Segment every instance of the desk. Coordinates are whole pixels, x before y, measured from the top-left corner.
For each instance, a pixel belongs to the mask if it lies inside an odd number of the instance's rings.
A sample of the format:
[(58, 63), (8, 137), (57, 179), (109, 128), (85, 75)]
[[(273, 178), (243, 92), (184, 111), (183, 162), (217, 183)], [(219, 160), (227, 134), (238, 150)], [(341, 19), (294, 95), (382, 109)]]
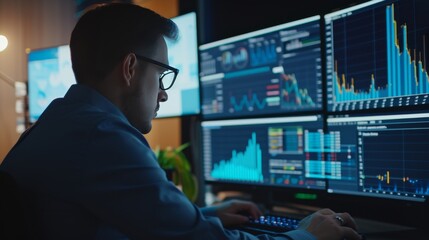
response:
[[(366, 236), (366, 240), (429, 240), (429, 225), (427, 229), (418, 229), (406, 226), (394, 224), (368, 219), (354, 217), (359, 229), (357, 230), (361, 233)], [(319, 207), (301, 204), (290, 203), (280, 206), (273, 206), (272, 209), (265, 209), (263, 205), (259, 206), (264, 211), (272, 212), (275, 214), (284, 215), (299, 218), (304, 217), (320, 209)], [(250, 197), (234, 193), (229, 192), (220, 199), (224, 200), (230, 198), (236, 198), (240, 196), (247, 200)]]
[[(383, 222), (367, 219), (354, 217), (355, 220), (359, 228), (358, 231), (366, 236), (366, 240), (429, 240), (429, 229), (425, 231), (422, 229), (418, 229), (406, 226), (394, 224)], [(298, 217), (302, 217), (320, 209), (312, 206), (297, 204), (289, 204), (281, 207), (274, 207), (272, 210), (275, 212), (287, 215)]]
[(359, 218), (355, 218), (356, 223), (359, 227), (359, 232), (365, 235), (367, 240), (427, 240), (428, 238), (427, 233), (424, 233), (422, 229), (417, 229), (405, 226), (387, 223), (365, 219)]

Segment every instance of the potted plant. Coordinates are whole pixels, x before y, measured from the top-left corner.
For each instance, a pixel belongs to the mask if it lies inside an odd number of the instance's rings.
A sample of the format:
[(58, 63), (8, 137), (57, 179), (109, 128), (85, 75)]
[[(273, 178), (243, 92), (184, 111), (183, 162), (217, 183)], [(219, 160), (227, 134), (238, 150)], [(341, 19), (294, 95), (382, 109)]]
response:
[(167, 176), (175, 185), (179, 187), (188, 198), (190, 200), (195, 203), (197, 196), (197, 179), (191, 170), (191, 166), (188, 159), (182, 151), (190, 145), (189, 143), (185, 143), (176, 148), (168, 147), (164, 149), (160, 149), (158, 146), (154, 151), (156, 156), (159, 164), (166, 172)]

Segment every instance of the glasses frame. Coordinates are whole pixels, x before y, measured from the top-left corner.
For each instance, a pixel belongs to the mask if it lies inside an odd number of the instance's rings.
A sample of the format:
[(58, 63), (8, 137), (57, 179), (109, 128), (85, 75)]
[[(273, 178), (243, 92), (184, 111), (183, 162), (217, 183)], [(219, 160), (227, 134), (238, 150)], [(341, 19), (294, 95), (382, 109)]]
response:
[(174, 84), (176, 79), (179, 72), (179, 69), (175, 68), (171, 66), (158, 61), (152, 59), (141, 55), (135, 54), (136, 58), (154, 64), (167, 69), (174, 73), (174, 76), (173, 81), (172, 81), (170, 86), (166, 87), (164, 87), (164, 85), (162, 81), (163, 77), (171, 73), (169, 72), (164, 72), (160, 75), (159, 80), (159, 85), (160, 89), (165, 90), (163, 91), (170, 89)]

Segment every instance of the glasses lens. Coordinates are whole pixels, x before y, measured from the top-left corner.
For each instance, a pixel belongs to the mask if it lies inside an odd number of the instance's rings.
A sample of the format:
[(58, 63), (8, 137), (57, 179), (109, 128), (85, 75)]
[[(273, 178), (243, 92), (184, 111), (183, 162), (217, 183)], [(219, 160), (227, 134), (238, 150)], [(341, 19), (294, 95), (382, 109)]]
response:
[(173, 71), (167, 71), (169, 72), (165, 72), (162, 78), (162, 83), (161, 88), (164, 89), (168, 89), (172, 87), (174, 81), (175, 75)]

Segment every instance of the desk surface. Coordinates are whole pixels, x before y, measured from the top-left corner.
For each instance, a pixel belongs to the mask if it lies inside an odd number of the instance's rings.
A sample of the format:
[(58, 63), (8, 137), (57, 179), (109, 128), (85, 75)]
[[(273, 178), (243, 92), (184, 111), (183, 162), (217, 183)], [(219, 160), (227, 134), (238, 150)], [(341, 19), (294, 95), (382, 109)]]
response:
[[(406, 226), (394, 224), (368, 219), (354, 217), (359, 229), (357, 230), (361, 233), (366, 236), (366, 240), (429, 240), (429, 224), (427, 229), (418, 229)], [(320, 208), (313, 206), (298, 204), (289, 203), (282, 206), (275, 206), (269, 211), (277, 214), (281, 214), (290, 216), (300, 218), (320, 209)]]
[[(394, 224), (367, 219), (359, 218), (354, 217), (359, 228), (358, 231), (366, 236), (366, 240), (429, 240), (429, 228), (426, 232), (422, 229), (418, 229), (406, 226)], [(276, 207), (272, 210), (288, 215), (297, 216), (305, 216), (319, 209), (318, 208), (310, 206), (295, 204), (290, 204), (289, 207)]]
[(423, 230), (400, 225), (393, 224), (370, 220), (369, 219), (355, 218), (356, 222), (359, 227), (359, 232), (365, 235), (367, 240), (400, 240), (398, 239), (405, 240), (428, 240), (428, 234), (423, 232)]

